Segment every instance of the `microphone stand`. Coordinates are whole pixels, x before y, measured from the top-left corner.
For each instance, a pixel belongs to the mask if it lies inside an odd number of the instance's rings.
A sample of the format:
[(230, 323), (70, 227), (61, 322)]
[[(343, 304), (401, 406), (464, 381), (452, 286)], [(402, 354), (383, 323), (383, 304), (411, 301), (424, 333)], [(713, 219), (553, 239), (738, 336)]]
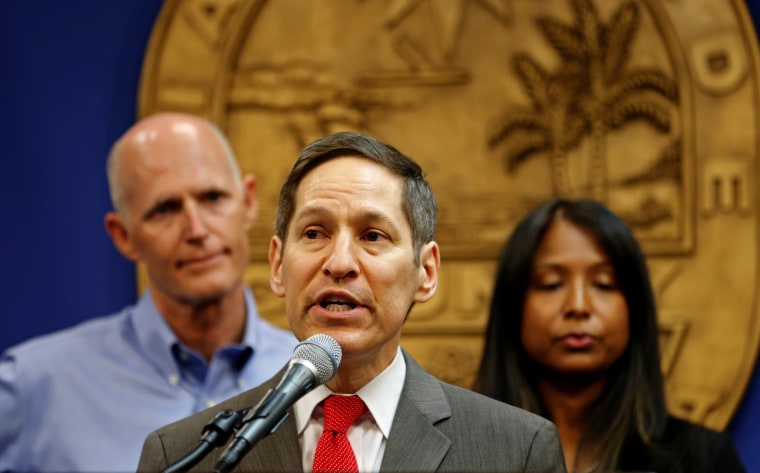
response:
[(213, 448), (223, 446), (231, 436), (233, 432), (240, 428), (242, 420), (250, 409), (250, 408), (239, 411), (236, 411), (227, 409), (219, 412), (210, 423), (206, 424), (203, 429), (203, 434), (199, 443), (194, 449), (176, 462), (165, 469), (162, 473), (179, 473), (187, 471), (203, 459)]

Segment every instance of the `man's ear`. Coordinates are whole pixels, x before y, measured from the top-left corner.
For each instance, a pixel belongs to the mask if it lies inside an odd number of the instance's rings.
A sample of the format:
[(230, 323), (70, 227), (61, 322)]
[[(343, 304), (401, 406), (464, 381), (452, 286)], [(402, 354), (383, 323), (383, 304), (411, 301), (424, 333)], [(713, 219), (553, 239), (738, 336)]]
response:
[(108, 212), (105, 216), (104, 221), (104, 225), (107, 232), (110, 236), (117, 250), (128, 259), (135, 262), (139, 260), (139, 252), (133, 243), (128, 229), (119, 215), (115, 212)]
[(438, 281), (438, 276), (440, 265), (440, 252), (438, 244), (434, 241), (426, 242), (421, 248), (420, 253), (420, 278), (418, 288), (414, 298), (415, 302), (425, 302), (432, 298), (437, 291)]
[(272, 237), (270, 244), (269, 254), (270, 272), (270, 286), (274, 294), (279, 297), (284, 297), (285, 293), (282, 277), (282, 259), (283, 241), (276, 235)]
[(258, 217), (259, 205), (257, 194), (255, 175), (248, 174), (243, 177), (243, 201), (245, 208), (245, 229), (250, 230)]

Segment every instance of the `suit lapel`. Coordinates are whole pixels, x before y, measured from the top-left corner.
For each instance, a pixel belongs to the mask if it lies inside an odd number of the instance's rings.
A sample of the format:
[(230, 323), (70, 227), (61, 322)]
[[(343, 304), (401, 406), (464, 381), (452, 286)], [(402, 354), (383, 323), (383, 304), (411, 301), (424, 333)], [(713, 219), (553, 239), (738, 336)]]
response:
[[(242, 458), (235, 471), (290, 472), (303, 472), (301, 448), (298, 439), (298, 435), (292, 409), (288, 410), (288, 416), (274, 433), (263, 438)], [(248, 394), (234, 399), (238, 403), (230, 407), (238, 410), (248, 406), (257, 406), (266, 393), (278, 384), (287, 369), (283, 368), (280, 372), (258, 387), (251, 390)], [(217, 456), (221, 455), (222, 449), (217, 449)]]
[(436, 471), (450, 447), (452, 441), (435, 427), (436, 423), (451, 416), (450, 406), (437, 380), (426, 372), (404, 351), (407, 370), (405, 381), (383, 458), (381, 468), (382, 472), (397, 471)]
[(262, 439), (241, 462), (237, 471), (293, 472), (302, 472), (302, 455), (292, 411), (288, 411), (291, 413), (275, 433)]

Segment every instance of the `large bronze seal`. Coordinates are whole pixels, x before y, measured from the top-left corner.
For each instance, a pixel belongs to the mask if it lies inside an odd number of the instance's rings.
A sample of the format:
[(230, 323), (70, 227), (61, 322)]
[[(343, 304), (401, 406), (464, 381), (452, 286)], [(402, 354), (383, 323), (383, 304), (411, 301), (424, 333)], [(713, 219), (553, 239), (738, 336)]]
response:
[(758, 307), (758, 130), (759, 124), (758, 49), (748, 13), (740, 0), (631, 1), (552, 0), (521, 2), (506, 0), (258, 0), (167, 0), (153, 31), (144, 66), (139, 102), (140, 116), (167, 110), (188, 111), (215, 121), (228, 133), (244, 169), (259, 176), (262, 214), (252, 234), (252, 256), (248, 277), (266, 317), (285, 326), (281, 302), (269, 292), (266, 254), (279, 186), (304, 143), (340, 128), (365, 131), (397, 146), (422, 163), (440, 200), (439, 234), (444, 262), (439, 294), (429, 303), (416, 307), (405, 329), (403, 343), (433, 374), (467, 387), (477, 366), (496, 256), (516, 221), (538, 202), (553, 195), (594, 197), (607, 203), (632, 226), (646, 253), (655, 284), (661, 316), (663, 360), (671, 411), (714, 428), (724, 428), (738, 404), (752, 371), (760, 338)]

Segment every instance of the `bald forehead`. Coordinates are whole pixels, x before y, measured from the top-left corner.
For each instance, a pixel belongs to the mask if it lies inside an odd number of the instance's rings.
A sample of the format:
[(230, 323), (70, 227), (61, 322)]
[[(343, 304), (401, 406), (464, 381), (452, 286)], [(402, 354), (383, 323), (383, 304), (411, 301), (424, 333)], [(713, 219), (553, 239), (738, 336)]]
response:
[(133, 154), (129, 151), (139, 154), (143, 151), (148, 151), (157, 148), (170, 148), (176, 146), (184, 146), (194, 143), (201, 144), (206, 147), (220, 146), (219, 138), (208, 123), (195, 117), (182, 115), (168, 114), (148, 118), (136, 124), (119, 140), (120, 154)]
[(144, 185), (150, 175), (172, 175), (186, 168), (201, 163), (205, 165), (226, 166), (233, 180), (239, 185), (241, 177), (236, 159), (225, 138), (219, 130), (209, 122), (195, 116), (175, 113), (166, 113), (145, 118), (134, 125), (116, 142), (109, 156), (108, 174), (113, 204), (118, 209), (129, 199), (133, 189)]
[(159, 140), (160, 134), (167, 134), (190, 139), (198, 139), (200, 135), (199, 125), (194, 123), (186, 122), (169, 123), (163, 126), (151, 127), (142, 127), (134, 131), (131, 135), (127, 135), (127, 140), (132, 142), (137, 145), (142, 145)]

